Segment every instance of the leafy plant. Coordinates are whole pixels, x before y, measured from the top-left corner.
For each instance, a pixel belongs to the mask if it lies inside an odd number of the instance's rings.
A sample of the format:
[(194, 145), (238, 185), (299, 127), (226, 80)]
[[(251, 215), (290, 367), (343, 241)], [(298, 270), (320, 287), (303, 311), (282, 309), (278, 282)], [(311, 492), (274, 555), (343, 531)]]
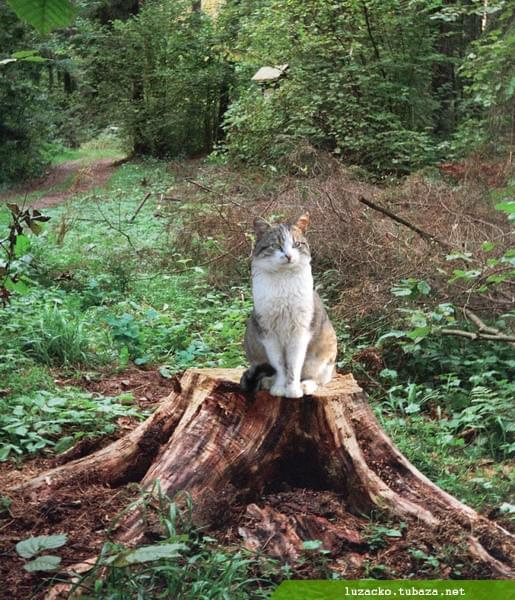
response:
[(417, 565), (417, 569), (423, 572), (430, 572), (435, 570), (439, 568), (440, 562), (438, 558), (432, 555), (428, 555), (423, 551), (419, 549), (409, 549), (409, 553), (415, 561)]
[(253, 571), (262, 567), (263, 562), (244, 551), (231, 551), (220, 546), (215, 539), (204, 535), (193, 526), (191, 519), (191, 499), (182, 495), (172, 501), (164, 498), (157, 490), (157, 506), (153, 505), (152, 496), (144, 497), (138, 502), (143, 502), (143, 509), (156, 512), (163, 531), (163, 538), (157, 543), (136, 548), (126, 548), (109, 542), (104, 545), (95, 568), (103, 573), (103, 577), (96, 581), (93, 598), (127, 598), (127, 590), (131, 590), (140, 597), (154, 597), (157, 593), (183, 600), (195, 600), (201, 597), (207, 600), (248, 600), (268, 597), (270, 582), (253, 575)]
[(16, 544), (16, 550), (20, 557), (27, 559), (33, 559), (24, 564), (23, 568), (28, 572), (43, 571), (53, 571), (57, 569), (61, 561), (59, 556), (43, 554), (42, 556), (40, 552), (61, 547), (67, 543), (67, 536), (63, 534), (61, 535), (48, 535), (33, 537), (21, 541)]
[(42, 222), (48, 221), (50, 217), (42, 215), (38, 210), (29, 208), (25, 209), (21, 208), (16, 204), (8, 203), (7, 206), (10, 212), (10, 221), (7, 226), (7, 237), (0, 240), (0, 246), (3, 256), (0, 256), (0, 302), (6, 305), (12, 292), (24, 294), (28, 291), (28, 279), (25, 273), (27, 265), (30, 260), (28, 253), (30, 246), (30, 240), (26, 232), (30, 231), (37, 235), (42, 231)]
[(13, 456), (21, 456), (27, 453), (34, 454), (44, 450), (50, 450), (57, 453), (65, 451), (78, 441), (86, 437), (95, 437), (113, 433), (117, 428), (116, 422), (119, 417), (126, 416), (142, 419), (144, 415), (134, 407), (120, 402), (115, 398), (107, 397), (99, 398), (87, 393), (69, 389), (55, 393), (42, 391), (9, 399), (0, 398), (0, 461), (4, 461)]
[(402, 537), (402, 530), (407, 526), (402, 522), (398, 528), (388, 527), (382, 525), (372, 524), (364, 531), (366, 541), (372, 551), (375, 551), (384, 547), (388, 546), (388, 538), (393, 539)]
[[(112, 333), (111, 334), (115, 342), (121, 346), (120, 357), (135, 358), (139, 356), (141, 344), (141, 337), (139, 327), (134, 317), (131, 314), (125, 313), (118, 317), (110, 316), (105, 321), (110, 325)], [(141, 363), (141, 358), (139, 362)]]

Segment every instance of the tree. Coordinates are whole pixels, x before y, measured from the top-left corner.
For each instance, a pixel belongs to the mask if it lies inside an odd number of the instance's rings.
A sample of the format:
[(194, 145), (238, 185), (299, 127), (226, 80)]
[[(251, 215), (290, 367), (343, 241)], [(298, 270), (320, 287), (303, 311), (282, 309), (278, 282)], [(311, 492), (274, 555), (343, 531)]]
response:
[(87, 85), (95, 90), (96, 106), (114, 124), (118, 125), (136, 153), (158, 156), (171, 156), (190, 155), (211, 150), (219, 125), (219, 102), (225, 76), (225, 66), (215, 45), (211, 19), (202, 13), (190, 10), (191, 2), (166, 0), (144, 4), (138, 15), (125, 21), (114, 21), (110, 29), (105, 28), (98, 37), (99, 49), (84, 56)]

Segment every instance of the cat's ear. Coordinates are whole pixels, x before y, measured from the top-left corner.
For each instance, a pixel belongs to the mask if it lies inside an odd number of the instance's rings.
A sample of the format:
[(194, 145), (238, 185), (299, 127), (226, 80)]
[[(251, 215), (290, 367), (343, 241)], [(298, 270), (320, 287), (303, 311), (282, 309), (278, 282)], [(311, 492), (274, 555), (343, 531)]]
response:
[(260, 217), (259, 217), (254, 220), (253, 227), (254, 225), (254, 231), (256, 235), (257, 239), (260, 239), (271, 227), (267, 221)]
[(306, 211), (303, 215), (301, 215), (295, 225), (303, 232), (306, 232), (307, 229), (309, 224), (309, 212)]

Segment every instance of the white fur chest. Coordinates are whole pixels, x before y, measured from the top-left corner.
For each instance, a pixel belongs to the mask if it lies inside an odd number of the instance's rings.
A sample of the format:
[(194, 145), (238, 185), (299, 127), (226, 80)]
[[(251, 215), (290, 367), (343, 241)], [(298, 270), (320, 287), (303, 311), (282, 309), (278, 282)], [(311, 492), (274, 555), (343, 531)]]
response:
[(291, 272), (281, 272), (273, 273), (260, 271), (253, 273), (253, 291), (254, 309), (259, 316), (261, 327), (285, 340), (294, 333), (309, 329), (314, 309), (313, 286), (313, 281), (310, 268), (306, 268), (299, 271)]

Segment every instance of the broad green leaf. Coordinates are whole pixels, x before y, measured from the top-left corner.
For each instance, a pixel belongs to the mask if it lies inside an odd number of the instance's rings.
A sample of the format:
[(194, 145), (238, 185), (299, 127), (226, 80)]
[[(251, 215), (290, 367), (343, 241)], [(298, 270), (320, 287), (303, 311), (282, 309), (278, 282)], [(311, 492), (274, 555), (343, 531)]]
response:
[(40, 536), (32, 537), (21, 541), (16, 544), (16, 550), (19, 555), (24, 558), (31, 558), (40, 552), (44, 550), (57, 548), (62, 546), (67, 542), (67, 538), (66, 534), (56, 534), (58, 535)]
[(67, 450), (71, 447), (72, 447), (75, 440), (76, 439), (72, 436), (65, 436), (59, 439), (59, 440), (54, 447), (54, 451), (58, 454)]
[(33, 26), (38, 32), (43, 34), (59, 27), (65, 27), (71, 23), (76, 13), (76, 8), (67, 0), (7, 0), (8, 3), (19, 18)]
[(143, 365), (148, 363), (150, 359), (147, 355), (144, 356), (135, 358), (133, 362), (137, 365)]
[(15, 282), (10, 278), (7, 278), (4, 283), (4, 287), (9, 291), (19, 293), (20, 295), (24, 295), (28, 293), (30, 288), (26, 285), (23, 281), (19, 280)]
[(412, 295), (412, 289), (411, 289), (407, 287), (395, 287), (391, 288), (391, 293), (396, 296), (401, 297), (408, 296)]
[(431, 331), (431, 327), (430, 325), (426, 325), (426, 326), (416, 328), (408, 332), (407, 333), (406, 335), (410, 338), (414, 340), (418, 340), (422, 339), (428, 335)]
[(510, 201), (506, 202), (495, 204), (495, 208), (498, 210), (511, 214), (515, 213), (515, 201)]
[(10, 444), (8, 444), (3, 446), (0, 449), (0, 462), (6, 461), (8, 458), (11, 452), (14, 448), (14, 446)]
[(397, 371), (392, 369), (384, 369), (379, 373), (380, 377), (387, 379), (393, 379), (391, 380), (397, 379), (398, 375)]
[(382, 533), (387, 536), (390, 537), (395, 537), (399, 538), (402, 537), (402, 531), (398, 529), (385, 529)]
[(61, 562), (61, 557), (52, 555), (44, 555), (35, 559), (24, 565), (24, 569), (29, 572), (42, 571), (54, 571), (58, 567)]
[(303, 550), (309, 550), (307, 551), (318, 550), (322, 546), (322, 542), (319, 540), (307, 540), (303, 542), (302, 547)]
[(379, 344), (384, 340), (390, 338), (401, 338), (406, 336), (406, 332), (404, 331), (397, 330), (393, 330), (381, 336), (380, 337), (377, 341), (378, 345)]
[(27, 252), (30, 247), (30, 241), (27, 236), (23, 234), (19, 234), (16, 239), (15, 245), (14, 249), (16, 257), (21, 257)]
[(14, 52), (11, 56), (14, 58), (18, 59), (22, 59), (26, 58), (30, 56), (33, 56), (37, 54), (37, 50), (22, 50), (20, 51)]
[(169, 379), (172, 377), (172, 373), (171, 373), (170, 369), (164, 366), (159, 367), (159, 371), (160, 375), (164, 378)]
[(155, 561), (167, 558), (173, 558), (179, 556), (181, 551), (185, 550), (187, 546), (181, 543), (174, 543), (170, 544), (143, 546), (128, 553), (121, 553), (112, 564), (117, 567), (123, 567), (132, 564), (137, 564)]
[(418, 291), (422, 294), (424, 295), (428, 295), (432, 289), (426, 281), (423, 280), (418, 282), (417, 287)]

